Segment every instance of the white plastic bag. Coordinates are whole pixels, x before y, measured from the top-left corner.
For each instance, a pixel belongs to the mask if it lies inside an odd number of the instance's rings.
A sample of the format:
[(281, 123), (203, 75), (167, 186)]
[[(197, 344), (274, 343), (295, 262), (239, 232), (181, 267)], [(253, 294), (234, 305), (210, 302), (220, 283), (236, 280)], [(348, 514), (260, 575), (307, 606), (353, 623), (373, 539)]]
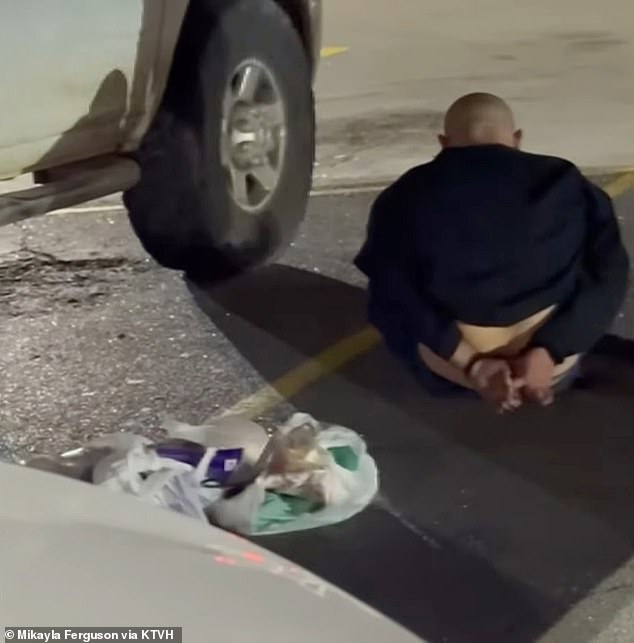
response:
[[(378, 491), (378, 471), (374, 460), (368, 455), (365, 443), (359, 435), (349, 429), (339, 426), (324, 427), (311, 416), (304, 414), (296, 414), (279, 430), (284, 435), (307, 424), (315, 429), (317, 445), (326, 452), (325, 466), (311, 471), (296, 473), (271, 475), (264, 473), (257, 479), (257, 485), (252, 485), (239, 495), (229, 499), (221, 499), (209, 507), (209, 512), (214, 521), (224, 527), (248, 535), (271, 535), (315, 528), (342, 522), (354, 516), (368, 506)], [(273, 489), (279, 493), (305, 496), (307, 486), (318, 490), (323, 498), (323, 508), (295, 516), (292, 520), (271, 521), (264, 527), (258, 525), (258, 513), (262, 508), (267, 490)], [(333, 455), (327, 450), (335, 447), (348, 447), (354, 452), (358, 463), (356, 471), (351, 471), (337, 464)]]
[(373, 458), (368, 455), (365, 441), (355, 432), (347, 428), (335, 425), (324, 427), (311, 416), (304, 414), (295, 414), (281, 430), (288, 431), (297, 426), (309, 424), (319, 430), (317, 441), (320, 447), (326, 450), (338, 447), (349, 447), (359, 459), (356, 471), (350, 471), (338, 465), (333, 456), (329, 453), (328, 468), (322, 482), (325, 495), (325, 505), (323, 509), (302, 515), (293, 523), (286, 526), (291, 528), (272, 528), (260, 533), (271, 534), (310, 529), (338, 523), (347, 520), (360, 512), (370, 504), (378, 491), (379, 483), (378, 469)]
[(102, 437), (93, 442), (90, 446), (111, 448), (110, 454), (98, 461), (93, 469), (92, 478), (93, 483), (113, 491), (134, 495), (143, 501), (169, 509), (189, 516), (207, 522), (205, 509), (222, 494), (219, 490), (202, 487), (201, 482), (207, 467), (216, 449), (208, 449), (197, 468), (169, 458), (162, 458), (151, 448), (152, 442), (140, 436), (122, 433)]
[(253, 533), (257, 513), (264, 502), (266, 493), (261, 481), (258, 479), (246, 487), (238, 494), (227, 497), (223, 496), (209, 506), (208, 514), (213, 523), (225, 529), (247, 535)]
[(241, 448), (244, 452), (244, 460), (251, 464), (256, 463), (269, 442), (270, 437), (262, 426), (241, 416), (227, 416), (210, 421), (203, 425), (194, 426), (176, 420), (168, 416), (164, 419), (163, 426), (170, 438), (177, 438), (184, 439), (201, 444), (205, 447), (219, 449), (228, 449)]
[[(342, 522), (360, 512), (372, 501), (378, 490), (378, 473), (374, 460), (367, 454), (365, 442), (355, 432), (340, 426), (324, 426), (306, 414), (296, 414), (272, 436), (261, 426), (240, 417), (224, 417), (215, 422), (196, 427), (170, 420), (165, 424), (170, 437), (193, 441), (205, 446), (205, 455), (196, 467), (157, 454), (151, 441), (141, 436), (127, 433), (117, 433), (94, 440), (81, 449), (55, 458), (35, 459), (33, 466), (85, 479), (116, 492), (131, 494), (144, 501), (205, 521), (211, 520), (222, 527), (247, 535), (265, 535), (310, 529)], [(217, 449), (240, 448), (244, 450), (247, 469), (239, 479), (240, 490), (234, 487), (226, 496), (222, 489), (203, 487), (209, 465)], [(353, 453), (356, 466), (353, 470), (339, 465), (330, 449), (344, 447)]]

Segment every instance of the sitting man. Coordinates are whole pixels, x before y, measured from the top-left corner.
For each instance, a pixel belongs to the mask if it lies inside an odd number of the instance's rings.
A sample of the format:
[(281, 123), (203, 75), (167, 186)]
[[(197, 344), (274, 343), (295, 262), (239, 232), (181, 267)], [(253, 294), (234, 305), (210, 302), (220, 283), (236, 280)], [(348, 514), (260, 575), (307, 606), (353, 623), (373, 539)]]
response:
[(571, 384), (577, 373), (579, 359), (604, 335), (623, 303), (630, 265), (609, 196), (584, 178), (578, 169), (566, 160), (519, 151), (522, 131), (516, 130), (512, 111), (502, 99), (489, 94), (477, 93), (464, 96), (452, 105), (445, 116), (444, 135), (438, 136), (443, 150), (429, 163), (413, 168), (378, 196), (370, 214), (367, 239), (355, 263), (369, 279), (369, 319), (385, 338), (387, 346), (414, 370), (431, 394), (474, 393), (495, 404), (500, 411), (516, 409), (524, 399), (550, 405), (556, 392)]

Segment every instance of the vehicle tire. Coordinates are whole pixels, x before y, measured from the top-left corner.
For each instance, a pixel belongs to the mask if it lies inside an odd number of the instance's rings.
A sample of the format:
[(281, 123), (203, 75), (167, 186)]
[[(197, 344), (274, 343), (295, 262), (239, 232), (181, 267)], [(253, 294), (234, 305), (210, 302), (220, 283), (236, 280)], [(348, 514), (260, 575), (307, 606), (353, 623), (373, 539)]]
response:
[(309, 61), (299, 35), (285, 12), (272, 0), (197, 0), (190, 5), (163, 102), (136, 155), (142, 173), (139, 183), (123, 195), (132, 226), (146, 250), (163, 266), (185, 271), (192, 280), (207, 282), (224, 279), (275, 257), (292, 240), (304, 215), (311, 184), (314, 155), (314, 104)]

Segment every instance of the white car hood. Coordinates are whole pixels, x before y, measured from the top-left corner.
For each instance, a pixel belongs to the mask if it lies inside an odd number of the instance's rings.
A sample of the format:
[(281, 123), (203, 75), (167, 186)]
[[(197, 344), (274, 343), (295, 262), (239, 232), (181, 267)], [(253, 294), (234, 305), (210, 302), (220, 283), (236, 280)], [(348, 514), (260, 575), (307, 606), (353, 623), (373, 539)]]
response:
[(183, 626), (183, 641), (192, 642), (224, 639), (236, 643), (334, 642), (359, 640), (368, 643), (412, 643), (420, 640), (348, 595), (285, 560), (234, 535), (128, 497), (70, 479), (14, 465), (0, 464), (0, 626), (82, 626), (86, 627)]

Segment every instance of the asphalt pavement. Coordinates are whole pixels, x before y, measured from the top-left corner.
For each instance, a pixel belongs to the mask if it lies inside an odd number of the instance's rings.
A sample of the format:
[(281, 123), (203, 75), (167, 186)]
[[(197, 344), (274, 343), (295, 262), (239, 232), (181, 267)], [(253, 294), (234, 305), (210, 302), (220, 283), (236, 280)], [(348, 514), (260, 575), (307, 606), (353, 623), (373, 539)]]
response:
[[(630, 297), (615, 330), (621, 337), (603, 345), (593, 364), (599, 376), (546, 411), (529, 407), (514, 417), (498, 417), (477, 403), (431, 400), (365, 331), (365, 284), (350, 262), (362, 241), (372, 191), (313, 197), (304, 229), (282, 261), (208, 292), (186, 284), (178, 274), (161, 269), (145, 256), (129, 229), (124, 211), (107, 206), (52, 215), (0, 231), (0, 456), (17, 461), (35, 452), (59, 452), (105, 432), (124, 430), (157, 436), (165, 413), (193, 423), (232, 408), (246, 408), (274, 419), (287, 415), (293, 406), (322, 419), (351, 427), (365, 436), (381, 470), (381, 494), (374, 505), (359, 517), (338, 527), (263, 540), (263, 544), (343, 587), (434, 643), (518, 643), (541, 640), (550, 643), (623, 642), (632, 640), (634, 589), (634, 514), (632, 510), (634, 487), (634, 374), (631, 325), (634, 302)], [(630, 251), (634, 251), (634, 192), (617, 197), (619, 215)], [(266, 384), (272, 381), (291, 402), (279, 404)], [(612, 177), (597, 177), (605, 185), (617, 185)]]

